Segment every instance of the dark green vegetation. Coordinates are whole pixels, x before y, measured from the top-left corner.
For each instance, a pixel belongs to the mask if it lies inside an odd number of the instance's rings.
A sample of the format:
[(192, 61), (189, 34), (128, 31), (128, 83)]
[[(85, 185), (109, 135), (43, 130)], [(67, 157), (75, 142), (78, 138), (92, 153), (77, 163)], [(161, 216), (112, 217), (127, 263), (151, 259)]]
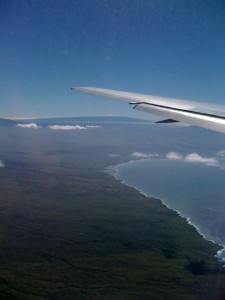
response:
[[(1, 299), (159, 299), (197, 299), (224, 299), (225, 291), (225, 275), (222, 265), (213, 257), (219, 247), (203, 239), (192, 226), (187, 225), (186, 221), (154, 199), (147, 198), (135, 190), (125, 186), (101, 170), (105, 167), (129, 160), (131, 152), (138, 151), (165, 153), (169, 150), (180, 150), (189, 147), (197, 148), (206, 138), (201, 134), (206, 131), (196, 131), (196, 140), (188, 140), (190, 129), (167, 129), (160, 127), (156, 128), (149, 125), (127, 125), (116, 124), (100, 128), (68, 132), (55, 132), (48, 129), (37, 129), (1, 128), (0, 158), (5, 164), (5, 168), (0, 168), (0, 261), (0, 287)], [(210, 134), (211, 140), (218, 139), (217, 144), (220, 151), (223, 144), (222, 136)], [(214, 150), (209, 144), (208, 151)]]

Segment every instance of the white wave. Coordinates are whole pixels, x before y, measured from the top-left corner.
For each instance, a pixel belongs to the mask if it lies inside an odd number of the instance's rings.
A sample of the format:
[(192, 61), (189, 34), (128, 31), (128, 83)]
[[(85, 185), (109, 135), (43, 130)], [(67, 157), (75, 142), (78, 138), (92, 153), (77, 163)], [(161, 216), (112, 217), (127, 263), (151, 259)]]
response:
[(217, 251), (216, 255), (214, 256), (222, 262), (225, 262), (225, 247)]

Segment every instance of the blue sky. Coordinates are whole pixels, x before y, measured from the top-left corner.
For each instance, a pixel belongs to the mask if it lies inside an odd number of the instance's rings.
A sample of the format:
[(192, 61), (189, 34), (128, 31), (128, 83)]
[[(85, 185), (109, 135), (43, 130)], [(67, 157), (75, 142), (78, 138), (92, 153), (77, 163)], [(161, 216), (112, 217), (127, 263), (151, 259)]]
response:
[(219, 103), (225, 103), (225, 28), (224, 24), (225, 8), (225, 0), (106, 0), (28, 1), (11, 0), (0, 2), (0, 34), (1, 38), (0, 65), (0, 117), (42, 117), (96, 115), (120, 115), (144, 117), (144, 114), (132, 110), (124, 104), (91, 96), (78, 94), (70, 91), (70, 87), (77, 86), (92, 86), (151, 94), (161, 96)]

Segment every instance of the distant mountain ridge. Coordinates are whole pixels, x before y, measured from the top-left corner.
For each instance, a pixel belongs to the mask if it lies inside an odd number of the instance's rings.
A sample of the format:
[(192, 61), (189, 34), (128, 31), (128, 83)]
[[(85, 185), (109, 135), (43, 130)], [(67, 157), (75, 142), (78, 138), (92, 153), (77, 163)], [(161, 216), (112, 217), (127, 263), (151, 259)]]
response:
[(22, 124), (35, 123), (38, 125), (45, 126), (57, 124), (58, 125), (70, 125), (85, 124), (101, 124), (106, 123), (104, 124), (117, 123), (146, 123), (151, 121), (135, 118), (116, 116), (91, 116), (89, 117), (72, 117), (48, 118), (26, 119), (20, 119), (16, 120), (10, 119), (6, 119), (0, 118), (0, 126), (16, 126), (16, 124)]
[(6, 127), (11, 126), (15, 126), (17, 123), (17, 121), (9, 119), (6, 119), (0, 118), (0, 126), (8, 126)]
[(66, 124), (85, 123), (111, 123), (115, 123), (134, 122), (147, 122), (147, 121), (135, 118), (126, 117), (110, 116), (93, 116), (89, 117), (74, 117), (54, 118), (34, 119), (26, 120), (26, 124), (28, 122), (38, 122), (38, 124), (52, 124), (58, 122), (60, 122), (62, 124)]

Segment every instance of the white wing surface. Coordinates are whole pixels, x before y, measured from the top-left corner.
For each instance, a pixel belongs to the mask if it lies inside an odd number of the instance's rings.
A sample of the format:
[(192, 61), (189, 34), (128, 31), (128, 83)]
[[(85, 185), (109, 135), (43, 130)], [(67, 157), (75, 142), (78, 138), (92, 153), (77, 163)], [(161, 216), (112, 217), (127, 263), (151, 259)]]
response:
[(149, 95), (133, 93), (121, 91), (105, 89), (90, 87), (76, 87), (71, 89), (73, 90), (84, 93), (100, 96), (106, 98), (110, 98), (122, 101), (127, 103), (133, 105), (133, 108), (162, 117), (167, 122), (182, 122), (187, 124), (194, 125), (209, 129), (220, 132), (225, 133), (225, 106), (217, 104), (211, 104), (199, 102), (195, 102), (176, 99), (160, 97)]

